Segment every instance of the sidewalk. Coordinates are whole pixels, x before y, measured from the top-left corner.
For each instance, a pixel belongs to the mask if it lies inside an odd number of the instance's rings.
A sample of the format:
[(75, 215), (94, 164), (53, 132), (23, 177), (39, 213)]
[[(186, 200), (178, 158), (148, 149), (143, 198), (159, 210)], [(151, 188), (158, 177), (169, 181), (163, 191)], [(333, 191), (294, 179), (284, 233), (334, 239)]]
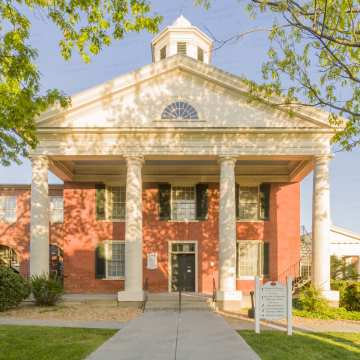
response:
[[(333, 325), (305, 325), (299, 324), (292, 327), (293, 331), (310, 332), (352, 332), (356, 333), (360, 332), (360, 325), (337, 325), (339, 324)], [(260, 327), (260, 331), (266, 330), (279, 331), (287, 331), (287, 325), (283, 324), (275, 324), (277, 325), (269, 324), (265, 325), (261, 324)], [(235, 330), (254, 330), (255, 328), (254, 323), (230, 323), (229, 325)]]
[(244, 360), (261, 360), (258, 356), (221, 316), (212, 312), (197, 311), (180, 313), (176, 312), (149, 312), (135, 319), (96, 350), (86, 360), (123, 360), (127, 359), (146, 360), (150, 359), (163, 360), (208, 359), (217, 360), (221, 359)]
[(0, 325), (11, 325), (34, 326), (42, 326), (65, 327), (88, 328), (118, 329), (122, 329), (122, 328), (129, 323), (123, 322), (116, 322), (94, 321), (84, 321), (62, 320), (55, 320), (33, 319), (29, 319), (7, 318), (0, 318)]

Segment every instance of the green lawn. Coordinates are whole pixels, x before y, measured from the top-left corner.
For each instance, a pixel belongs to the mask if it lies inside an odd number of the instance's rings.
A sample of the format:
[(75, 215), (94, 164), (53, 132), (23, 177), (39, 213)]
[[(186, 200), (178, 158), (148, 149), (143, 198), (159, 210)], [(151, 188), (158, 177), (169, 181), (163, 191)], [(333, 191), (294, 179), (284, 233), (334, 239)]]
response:
[(0, 325), (0, 359), (13, 360), (28, 360), (32, 359), (41, 360), (77, 360), (84, 359), (104, 342), (116, 333), (119, 330), (97, 329), (67, 328), (49, 327), (26, 326)]
[(254, 331), (237, 331), (259, 356), (263, 360), (288, 360), (315, 360), (349, 359), (360, 360), (360, 333), (338, 333), (334, 332), (316, 333), (294, 332), (292, 336), (288, 336), (285, 332), (271, 331), (263, 331), (259, 334), (255, 334)]

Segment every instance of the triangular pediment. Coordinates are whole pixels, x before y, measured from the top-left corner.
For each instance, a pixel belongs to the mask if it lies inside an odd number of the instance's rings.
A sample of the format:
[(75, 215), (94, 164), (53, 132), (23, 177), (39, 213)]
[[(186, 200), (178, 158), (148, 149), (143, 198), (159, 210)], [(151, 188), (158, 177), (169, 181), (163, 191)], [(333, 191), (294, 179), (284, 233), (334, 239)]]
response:
[[(327, 120), (327, 113), (318, 109), (302, 110), (290, 118), (285, 112), (278, 108), (274, 109), (268, 105), (247, 103), (246, 88), (238, 77), (183, 55), (178, 54), (160, 62), (155, 63), (73, 96), (71, 108), (64, 110), (55, 106), (44, 113), (38, 120), (37, 124), (39, 128), (105, 128), (138, 127), (143, 128), (152, 127), (239, 128), (253, 128), (257, 129), (266, 128), (323, 128), (327, 129), (331, 128)], [(173, 101), (182, 101), (190, 103), (198, 112), (198, 120), (167, 120), (161, 119), (161, 114), (164, 108)]]

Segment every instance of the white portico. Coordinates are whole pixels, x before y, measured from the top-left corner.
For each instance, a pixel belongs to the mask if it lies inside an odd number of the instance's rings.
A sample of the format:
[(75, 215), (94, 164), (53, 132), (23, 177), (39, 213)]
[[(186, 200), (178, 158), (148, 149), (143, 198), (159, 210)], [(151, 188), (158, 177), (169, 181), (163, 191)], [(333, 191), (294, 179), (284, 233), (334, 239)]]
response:
[(337, 292), (330, 292), (329, 251), (330, 212), (328, 167), (331, 158), (330, 145), (335, 130), (328, 123), (326, 112), (315, 109), (300, 109), (291, 119), (280, 109), (273, 109), (265, 105), (247, 102), (247, 89), (239, 78), (210, 65), (212, 44), (211, 40), (181, 17), (152, 41), (152, 48), (154, 63), (72, 97), (72, 107), (65, 111), (55, 106), (44, 113), (37, 122), (40, 145), (31, 155), (33, 163), (31, 243), (31, 274), (46, 270), (46, 252), (41, 250), (48, 246), (48, 209), (45, 200), (47, 186), (46, 167), (65, 182), (98, 183), (126, 186), (125, 243), (125, 290), (118, 293), (119, 301), (143, 301), (143, 224), (142, 183), (147, 182), (193, 184), (211, 182), (220, 183), (218, 284), (217, 301), (225, 308), (237, 308), (241, 299), (241, 291), (236, 289), (236, 222), (235, 183), (245, 184), (298, 183), (314, 169), (313, 226), (313, 255), (314, 283), (324, 286), (328, 297), (336, 301)]

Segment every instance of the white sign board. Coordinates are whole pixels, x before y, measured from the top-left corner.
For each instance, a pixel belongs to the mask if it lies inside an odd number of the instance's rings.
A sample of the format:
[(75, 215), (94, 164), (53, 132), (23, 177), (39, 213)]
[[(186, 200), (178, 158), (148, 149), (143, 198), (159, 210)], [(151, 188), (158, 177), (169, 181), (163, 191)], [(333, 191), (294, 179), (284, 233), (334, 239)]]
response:
[(155, 253), (148, 253), (147, 256), (147, 269), (157, 269), (157, 254)]
[(275, 282), (270, 281), (261, 286), (259, 283), (259, 278), (257, 275), (255, 278), (255, 332), (260, 333), (260, 319), (262, 318), (271, 321), (279, 320), (283, 318), (287, 318), (287, 330), (288, 336), (292, 334), (292, 276), (287, 276), (287, 284), (285, 285), (275, 281)]

